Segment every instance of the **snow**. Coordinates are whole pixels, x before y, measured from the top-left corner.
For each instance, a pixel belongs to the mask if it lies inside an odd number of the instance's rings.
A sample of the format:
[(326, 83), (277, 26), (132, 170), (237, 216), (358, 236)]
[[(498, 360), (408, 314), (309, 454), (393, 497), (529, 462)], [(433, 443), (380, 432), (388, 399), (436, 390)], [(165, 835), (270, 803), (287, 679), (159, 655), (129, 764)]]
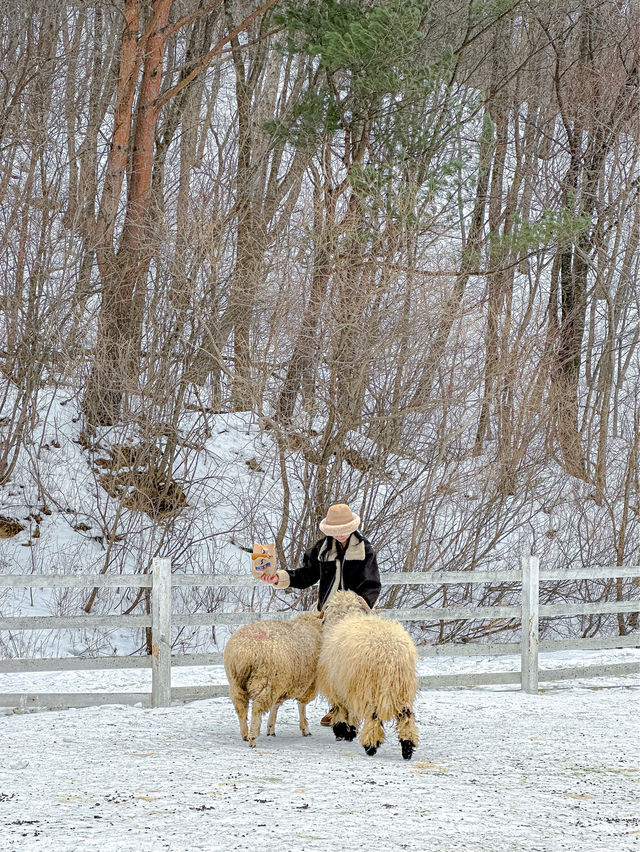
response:
[[(330, 729), (319, 726), (327, 705), (320, 697), (307, 708), (312, 737), (300, 736), (295, 701), (281, 707), (275, 738), (265, 736), (266, 717), (256, 750), (243, 743), (231, 702), (224, 697), (157, 709), (120, 705), (68, 710), (2, 714), (3, 735), (0, 753), (0, 845), (3, 851), (56, 850), (250, 850), (427, 850), (631, 850), (640, 848), (640, 725), (637, 714), (640, 675), (547, 685), (541, 695), (529, 695), (509, 686), (420, 692), (415, 707), (422, 742), (411, 761), (403, 761), (393, 728), (375, 757), (368, 757), (358, 742), (336, 742)], [(90, 681), (110, 690), (147, 691), (149, 671), (131, 670), (111, 672), (70, 672), (2, 676), (2, 691), (86, 689)], [(224, 677), (219, 667), (174, 671), (174, 682), (213, 682)], [(428, 660), (428, 666), (449, 666), (449, 662)]]

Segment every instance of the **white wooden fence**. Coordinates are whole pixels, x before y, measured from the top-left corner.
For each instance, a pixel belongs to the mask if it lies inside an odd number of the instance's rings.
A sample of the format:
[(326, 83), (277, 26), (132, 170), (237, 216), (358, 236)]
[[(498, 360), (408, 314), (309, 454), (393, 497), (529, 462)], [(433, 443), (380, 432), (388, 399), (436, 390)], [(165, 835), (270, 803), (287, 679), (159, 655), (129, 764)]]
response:
[[(174, 626), (244, 625), (261, 618), (286, 619), (296, 615), (294, 611), (259, 613), (245, 611), (184, 614), (171, 614), (171, 587), (197, 586), (220, 587), (252, 587), (256, 582), (250, 575), (172, 574), (169, 559), (155, 558), (151, 575), (0, 575), (0, 588), (27, 588), (134, 587), (151, 589), (151, 615), (106, 615), (27, 617), (0, 617), (0, 630), (40, 630), (96, 627), (117, 628), (152, 628), (152, 655), (140, 656), (0, 660), (0, 673), (148, 668), (152, 670), (152, 693), (0, 693), (0, 706), (20, 708), (39, 707), (55, 708), (120, 703), (166, 706), (173, 700), (185, 701), (228, 695), (227, 686), (171, 687), (171, 671), (173, 666), (221, 665), (221, 653), (171, 655), (171, 631)], [(519, 683), (526, 692), (537, 693), (539, 681), (557, 681), (578, 678), (639, 673), (640, 662), (585, 666), (539, 670), (539, 651), (640, 647), (640, 633), (604, 638), (539, 641), (538, 619), (598, 614), (640, 612), (640, 600), (573, 604), (539, 605), (539, 585), (541, 581), (640, 577), (640, 566), (628, 567), (583, 568), (540, 573), (538, 557), (524, 557), (520, 570), (457, 572), (389, 573), (380, 575), (383, 586), (500, 583), (522, 583), (522, 605), (398, 609), (380, 610), (379, 615), (407, 622), (488, 619), (521, 620), (521, 642), (435, 645), (418, 647), (421, 657), (469, 657), (520, 654), (520, 671), (468, 673), (420, 676), (420, 687), (424, 689)]]

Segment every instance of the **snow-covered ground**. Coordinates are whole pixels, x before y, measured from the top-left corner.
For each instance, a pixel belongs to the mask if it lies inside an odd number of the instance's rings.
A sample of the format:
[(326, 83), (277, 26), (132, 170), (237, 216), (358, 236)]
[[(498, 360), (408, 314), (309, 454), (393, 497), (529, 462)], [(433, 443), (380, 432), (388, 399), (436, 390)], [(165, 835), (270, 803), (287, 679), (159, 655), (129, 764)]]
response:
[[(276, 738), (261, 736), (255, 751), (240, 739), (236, 717), (229, 699), (211, 699), (159, 709), (115, 705), (53, 712), (15, 713), (6, 710), (0, 718), (0, 848), (5, 852), (36, 850), (269, 850), (452, 850), (583, 850), (596, 852), (640, 849), (640, 675), (545, 685), (545, 691), (533, 697), (509, 686), (419, 693), (416, 709), (422, 743), (411, 761), (403, 761), (393, 729), (375, 757), (368, 757), (358, 743), (335, 742), (331, 731), (318, 724), (327, 707), (320, 698), (307, 708), (313, 737), (300, 737), (295, 704), (289, 701), (281, 708)], [(104, 689), (142, 691), (149, 689), (148, 670), (1, 676), (2, 691), (88, 689), (90, 683)], [(175, 683), (218, 681), (220, 671), (174, 670)], [(441, 661), (421, 661), (431, 667)]]

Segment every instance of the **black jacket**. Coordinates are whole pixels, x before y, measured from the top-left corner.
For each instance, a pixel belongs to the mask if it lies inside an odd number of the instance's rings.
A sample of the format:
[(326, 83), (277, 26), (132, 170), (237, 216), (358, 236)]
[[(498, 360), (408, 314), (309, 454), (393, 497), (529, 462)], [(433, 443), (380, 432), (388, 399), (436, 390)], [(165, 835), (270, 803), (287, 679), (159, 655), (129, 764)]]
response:
[(340, 589), (353, 591), (365, 599), (372, 608), (379, 597), (381, 586), (376, 555), (370, 543), (359, 531), (354, 531), (345, 543), (344, 549), (331, 537), (322, 538), (312, 547), (305, 552), (299, 568), (288, 573), (288, 585), (294, 588), (302, 589), (307, 588), (319, 581), (318, 609), (322, 609), (333, 591)]

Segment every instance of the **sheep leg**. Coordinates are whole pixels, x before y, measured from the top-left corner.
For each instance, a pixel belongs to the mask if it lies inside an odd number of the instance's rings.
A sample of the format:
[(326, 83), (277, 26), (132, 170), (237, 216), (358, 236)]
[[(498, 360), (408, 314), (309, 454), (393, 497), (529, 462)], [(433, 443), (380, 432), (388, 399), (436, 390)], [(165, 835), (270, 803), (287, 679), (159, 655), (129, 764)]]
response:
[(372, 709), (370, 713), (366, 714), (360, 737), (360, 742), (364, 748), (366, 753), (371, 756), (375, 754), (380, 745), (384, 742), (385, 736), (382, 724), (375, 709)]
[(315, 698), (317, 693), (317, 689), (315, 679), (314, 679), (306, 690), (298, 695), (297, 698), (299, 714), (299, 726), (303, 736), (310, 736), (311, 732), (306, 715), (306, 705)]
[(249, 700), (249, 696), (247, 692), (236, 684), (230, 681), (230, 696), (239, 720), (241, 737), (244, 741), (248, 740), (248, 727), (247, 720)]
[(261, 722), (263, 714), (272, 707), (271, 702), (254, 698), (252, 704), (251, 723), (249, 733), (249, 746), (253, 748), (256, 746), (257, 740), (260, 734)]
[(310, 736), (311, 733), (306, 715), (306, 703), (299, 700), (298, 702), (299, 718), (299, 725), (301, 732), (303, 736)]
[(397, 716), (397, 726), (398, 736), (401, 746), (403, 759), (411, 759), (414, 750), (418, 745), (419, 740), (416, 722), (412, 710), (408, 707), (404, 707)]
[(334, 702), (332, 706), (332, 721), (334, 726), (340, 723), (346, 723), (347, 713), (345, 709), (338, 703)]
[(333, 723), (332, 727), (336, 740), (340, 741), (342, 740), (351, 741), (357, 736), (357, 724), (358, 720), (352, 718), (348, 710), (339, 704), (334, 704), (332, 711)]
[(267, 724), (267, 736), (275, 736), (275, 728), (277, 716), (278, 711), (283, 702), (279, 702), (274, 704), (270, 711)]
[(255, 747), (260, 733), (261, 722), (263, 714), (279, 703), (278, 699), (270, 688), (268, 679), (264, 677), (251, 679), (250, 687), (250, 692), (252, 696), (252, 705), (251, 722), (249, 732), (249, 743), (250, 747)]

